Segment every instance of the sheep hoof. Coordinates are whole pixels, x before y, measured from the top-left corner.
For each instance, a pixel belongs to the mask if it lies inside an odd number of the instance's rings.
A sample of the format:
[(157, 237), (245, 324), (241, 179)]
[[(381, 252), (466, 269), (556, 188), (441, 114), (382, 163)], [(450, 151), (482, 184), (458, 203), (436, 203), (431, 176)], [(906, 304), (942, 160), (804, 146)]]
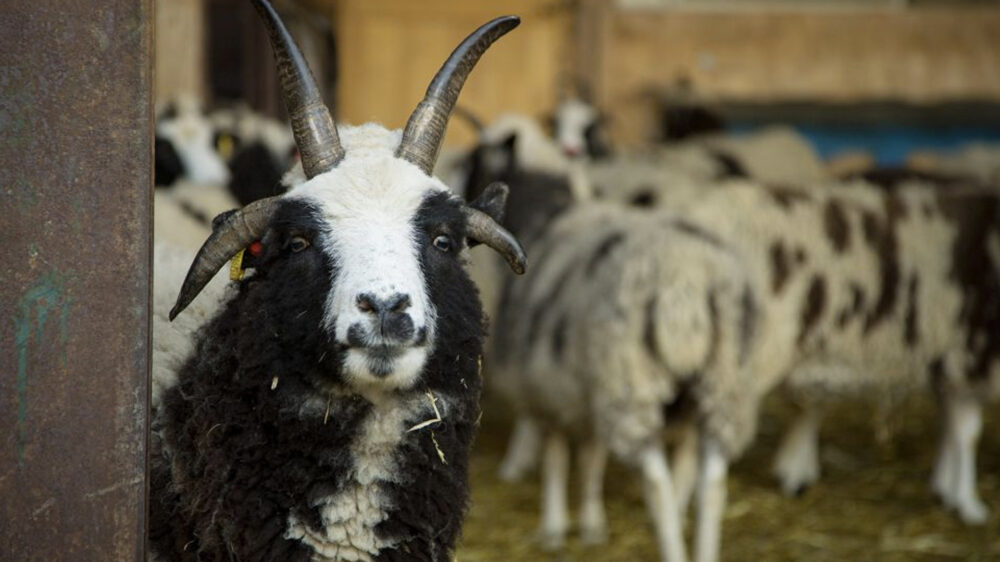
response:
[(544, 551), (556, 551), (562, 549), (565, 543), (566, 529), (561, 529), (547, 530), (543, 529), (539, 531), (538, 538), (539, 544)]
[(983, 503), (983, 502), (976, 498), (971, 498), (965, 501), (959, 502), (957, 509), (959, 516), (966, 525), (982, 525), (989, 519), (989, 511)]
[(582, 527), (580, 531), (580, 538), (582, 543), (589, 546), (606, 544), (608, 540), (608, 534), (606, 526), (602, 525), (596, 525), (594, 526)]

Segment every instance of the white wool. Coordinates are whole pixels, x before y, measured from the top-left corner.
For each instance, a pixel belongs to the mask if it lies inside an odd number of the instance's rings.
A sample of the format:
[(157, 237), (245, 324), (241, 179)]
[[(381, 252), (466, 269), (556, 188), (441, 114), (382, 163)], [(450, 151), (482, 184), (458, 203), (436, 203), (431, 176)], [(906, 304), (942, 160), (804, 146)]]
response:
[(1000, 183), (1000, 144), (972, 143), (954, 152), (944, 152), (924, 151), (912, 153), (908, 158), (907, 165), (912, 168), (923, 171), (948, 175), (967, 176), (988, 184), (995, 184)]
[[(395, 546), (394, 542), (378, 538), (375, 528), (388, 517), (388, 511), (394, 507), (380, 487), (387, 483), (398, 483), (398, 471), (395, 457), (397, 448), (404, 437), (411, 434), (419, 438), (433, 439), (434, 424), (419, 427), (420, 423), (435, 418), (438, 412), (443, 419), (449, 415), (449, 404), (446, 397), (433, 395), (434, 405), (430, 396), (421, 391), (373, 402), (372, 412), (365, 419), (350, 447), (355, 466), (337, 493), (319, 500), (315, 505), (319, 508), (324, 527), (318, 533), (293, 515), (289, 516), (285, 538), (299, 540), (316, 550), (313, 560), (347, 560), (370, 561), (383, 550)], [(325, 416), (325, 410), (317, 409), (311, 413), (316, 416)]]
[(500, 143), (512, 135), (516, 135), (515, 156), (518, 165), (526, 169), (548, 172), (559, 175), (567, 174), (571, 167), (571, 162), (561, 151), (558, 145), (549, 138), (535, 119), (524, 115), (509, 113), (500, 116), (480, 133), (481, 142), (488, 144)]
[(825, 166), (807, 139), (790, 127), (772, 126), (743, 135), (720, 134), (701, 137), (693, 142), (711, 149), (717, 150), (731, 157), (743, 166), (749, 176), (764, 183), (804, 186), (816, 184), (829, 179)]
[(157, 408), (164, 392), (176, 383), (178, 371), (194, 350), (196, 331), (213, 317), (227, 298), (228, 269), (224, 268), (206, 286), (195, 300), (172, 323), (167, 316), (173, 306), (187, 272), (194, 259), (196, 248), (185, 247), (158, 240), (153, 247), (153, 303), (152, 326), (153, 333), (152, 372), (152, 408)]

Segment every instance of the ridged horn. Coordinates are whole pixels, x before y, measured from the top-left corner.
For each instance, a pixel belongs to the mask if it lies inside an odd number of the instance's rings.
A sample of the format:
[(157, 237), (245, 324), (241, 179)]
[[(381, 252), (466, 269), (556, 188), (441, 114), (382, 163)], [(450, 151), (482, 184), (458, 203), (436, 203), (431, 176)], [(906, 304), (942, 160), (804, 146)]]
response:
[(526, 257), (524, 250), (514, 236), (485, 213), (472, 207), (467, 206), (463, 208), (467, 221), (467, 237), (482, 243), (488, 246), (502, 255), (512, 270), (519, 275), (525, 273)]
[(280, 197), (272, 197), (253, 202), (241, 209), (227, 214), (218, 223), (213, 225), (213, 231), (198, 252), (186, 276), (175, 304), (168, 315), (172, 321), (197, 296), (223, 265), (242, 249), (261, 237), (265, 231), (275, 210), (280, 202)]
[(323, 102), (319, 89), (305, 60), (296, 44), (276, 12), (267, 0), (251, 0), (261, 17), (270, 39), (273, 50), (283, 97), (289, 117), (291, 126), (306, 177), (310, 178), (334, 168), (343, 159), (345, 152), (341, 145), (336, 126), (328, 109)]
[(395, 155), (416, 165), (428, 175), (432, 173), (449, 118), (467, 77), (480, 58), (492, 43), (519, 24), (521, 20), (515, 16), (503, 16), (486, 23), (471, 34), (453, 51), (429, 85), (424, 98), (411, 114), (404, 130), (401, 142)]

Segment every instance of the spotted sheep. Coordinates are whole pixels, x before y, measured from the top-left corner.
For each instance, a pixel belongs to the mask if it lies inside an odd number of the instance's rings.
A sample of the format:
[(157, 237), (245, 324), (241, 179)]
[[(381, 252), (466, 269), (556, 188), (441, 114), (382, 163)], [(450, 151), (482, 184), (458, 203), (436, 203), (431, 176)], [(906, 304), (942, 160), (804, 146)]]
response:
[(151, 464), (150, 542), (153, 553), (165, 559), (318, 560), (450, 560), (467, 505), (469, 449), (479, 420), (480, 366), (484, 320), (476, 292), (463, 267), (467, 246), (482, 243), (501, 253), (516, 272), (524, 271), (525, 255), (512, 235), (497, 224), (506, 196), (506, 186), (494, 185), (470, 205), (460, 201), (431, 173), (451, 110), (469, 72), (491, 43), (520, 23), (517, 17), (499, 17), (476, 30), (449, 56), (401, 133), (376, 125), (336, 126), (296, 45), (268, 1), (255, 0), (272, 44), (305, 180), (282, 196), (263, 199), (219, 217), (186, 276), (170, 318), (185, 310), (217, 270), (242, 249), (253, 246), (252, 268), (198, 335), (196, 348), (154, 413)]
[(817, 479), (819, 472), (817, 438), (822, 403), (845, 397), (856, 401), (867, 396), (902, 398), (918, 389), (932, 389), (942, 400), (942, 443), (932, 481), (934, 491), (968, 523), (983, 522), (988, 514), (976, 491), (975, 448), (981, 428), (981, 403), (995, 396), (1000, 386), (996, 361), (1000, 357), (998, 283), (997, 193), (979, 188), (943, 188), (916, 180), (887, 189), (859, 181), (804, 191), (737, 186), (711, 193), (687, 218), (707, 227), (747, 258), (768, 322), (762, 339), (770, 354), (763, 366), (767, 373), (783, 372), (783, 387), (807, 406), (785, 439), (774, 464), (786, 492), (793, 492)]
[[(702, 421), (702, 480), (707, 483), (701, 495), (696, 545), (700, 560), (715, 560), (724, 498), (724, 474), (736, 420), (730, 406), (739, 400), (741, 388), (754, 385), (750, 361), (759, 321), (756, 302), (739, 257), (702, 229), (669, 212), (653, 212), (607, 203), (581, 204), (560, 215), (530, 250), (541, 259), (531, 273), (511, 282), (505, 305), (496, 321), (494, 383), (523, 417), (542, 429), (545, 443), (542, 457), (543, 507), (540, 534), (546, 547), (560, 547), (568, 529), (566, 482), (569, 460), (568, 438), (578, 442), (582, 482), (580, 528), (585, 543), (605, 540), (606, 519), (601, 498), (604, 465), (608, 451), (641, 471), (662, 559), (674, 561), (687, 559), (680, 529), (680, 495), (660, 438), (666, 426), (665, 408), (673, 403), (688, 403)], [(694, 474), (683, 477), (692, 485)]]
[[(498, 387), (549, 435), (544, 452), (542, 537), (558, 545), (566, 532), (565, 475), (569, 455), (564, 434), (584, 443), (579, 457), (583, 475), (581, 528), (589, 541), (602, 537), (604, 517), (599, 497), (604, 447), (643, 467), (648, 480), (672, 480), (673, 499), (660, 495), (661, 514), (681, 513), (697, 485), (698, 529), (696, 536), (698, 560), (716, 559), (727, 466), (752, 442), (762, 398), (778, 386), (798, 396), (820, 400), (894, 394), (897, 398), (927, 388), (943, 397), (942, 444), (933, 480), (934, 490), (969, 523), (982, 522), (987, 513), (975, 490), (975, 445), (981, 426), (981, 403), (1000, 392), (1000, 279), (997, 268), (1000, 263), (999, 196), (993, 191), (911, 183), (888, 190), (862, 181), (795, 190), (731, 180), (706, 191), (673, 220), (659, 244), (643, 240), (641, 223), (663, 216), (663, 211), (641, 213), (620, 207), (589, 218), (581, 206), (569, 210), (531, 247), (540, 264), (529, 276), (515, 281), (506, 307), (520, 313), (497, 316)], [(802, 480), (817, 463), (815, 442), (819, 416), (815, 405), (807, 410), (778, 457), (786, 479)], [(648, 447), (657, 446), (667, 412), (679, 413), (693, 425), (670, 470)], [(685, 559), (673, 522), (673, 514), (656, 521), (664, 560)], [(695, 274), (712, 255), (721, 263), (737, 261), (720, 279)], [(677, 283), (686, 288), (674, 299), (636, 297), (670, 291)], [(720, 301), (711, 287), (733, 283)], [(704, 343), (689, 341), (711, 325)], [(655, 484), (648, 483), (647, 500), (658, 497)], [(667, 260), (662, 271), (646, 265), (660, 260)], [(665, 301), (671, 303), (663, 317), (655, 314)], [(691, 303), (705, 303), (700, 311), (690, 312)], [(728, 332), (729, 348), (719, 344)], [(671, 272), (659, 278), (652, 271)]]
[(263, 198), (284, 193), (287, 189), (280, 179), (295, 164), (296, 150), (292, 133), (287, 125), (258, 113), (244, 106), (218, 109), (208, 116), (214, 128), (214, 147), (227, 164), (232, 175), (228, 183), (228, 190), (241, 206)]
[(199, 103), (191, 97), (183, 96), (168, 104), (157, 114), (154, 151), (155, 157), (155, 184), (159, 187), (168, 187), (180, 180), (186, 180), (198, 184), (225, 184), (229, 179), (229, 173), (225, 163), (215, 149), (213, 142), (214, 129), (212, 124), (203, 112)]
[[(958, 179), (907, 173), (879, 173), (873, 178), (880, 186), (856, 179), (835, 190), (810, 193), (789, 213), (811, 213), (823, 230), (814, 234), (828, 250), (797, 246), (802, 258), (789, 260), (789, 240), (774, 240), (769, 248), (772, 291), (779, 296), (793, 278), (810, 279), (800, 317), (802, 344), (810, 343), (818, 349), (785, 381), (785, 389), (801, 407), (801, 412), (784, 437), (773, 467), (785, 493), (796, 494), (819, 478), (818, 433), (824, 407), (837, 400), (862, 400), (867, 397), (898, 402), (914, 389), (930, 388), (941, 397), (942, 439), (931, 482), (933, 491), (968, 524), (984, 523), (989, 513), (976, 492), (975, 451), (981, 428), (981, 404), (995, 396), (1000, 386), (997, 368), (1000, 329), (998, 215), (1000, 204), (996, 191)], [(847, 354), (852, 337), (860, 351)], [(826, 268), (817, 265), (828, 259)]]

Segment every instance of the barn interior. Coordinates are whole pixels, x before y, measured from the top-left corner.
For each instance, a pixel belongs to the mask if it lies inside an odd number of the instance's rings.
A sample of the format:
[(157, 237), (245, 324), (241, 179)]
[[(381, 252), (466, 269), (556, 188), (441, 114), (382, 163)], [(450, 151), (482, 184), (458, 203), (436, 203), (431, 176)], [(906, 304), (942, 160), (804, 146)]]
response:
[[(979, 150), (991, 153), (990, 181), (1000, 181), (1000, 12), (995, 2), (932, 0), (533, 0), (466, 2), (432, 1), (290, 0), (275, 3), (291, 25), (338, 121), (354, 123), (376, 120), (390, 127), (401, 127), (429, 77), (458, 36), (501, 12), (521, 15), (523, 23), (516, 36), (486, 56), (461, 94), (460, 105), (486, 123), (505, 113), (521, 113), (544, 123), (561, 100), (579, 95), (601, 111), (613, 147), (638, 147), (679, 141), (709, 120), (734, 137), (775, 126), (790, 129), (807, 149), (804, 175), (815, 181), (878, 168), (927, 167), (935, 160)], [(769, 401), (755, 444), (733, 468), (724, 523), (723, 560), (985, 560), (1000, 556), (1000, 522), (994, 515), (985, 526), (965, 527), (926, 492), (937, 435), (934, 399), (923, 396), (887, 412), (870, 404), (840, 405), (831, 414), (822, 434), (823, 480), (797, 497), (785, 497), (776, 487), (769, 460), (793, 414), (779, 397)], [(473, 500), (457, 558), (461, 560), (644, 560), (656, 558), (656, 547), (643, 506), (641, 481), (633, 470), (614, 462), (606, 486), (611, 534), (605, 545), (587, 546), (571, 538), (563, 550), (545, 551), (537, 538), (541, 492), (537, 471), (512, 484), (496, 476), (513, 420), (509, 404), (486, 391), (482, 431), (475, 446), (472, 469)], [(238, 101), (281, 120), (283, 113), (267, 43), (249, 5), (238, 0), (180, 0), (157, 5), (156, 99), (161, 105), (179, 94), (195, 94), (210, 105)], [(982, 439), (979, 484), (984, 501), (996, 507), (1000, 497), (1000, 436), (987, 428)], [(456, 119), (449, 128), (445, 146), (459, 150), (475, 142), (476, 129)], [(995, 407), (988, 409), (985, 428), (999, 420)]]
[[(739, 141), (770, 131), (783, 139), (760, 158), (758, 174), (778, 186), (828, 182), (883, 170), (970, 176), (978, 183), (1000, 190), (1000, 3), (991, 0), (426, 0), (272, 0), (304, 54), (338, 123), (378, 122), (390, 128), (401, 128), (441, 62), (467, 32), (499, 14), (519, 14), (522, 26), (485, 55), (461, 93), (459, 107), (474, 119), (451, 119), (442, 156), (460, 158), (479, 141), (475, 120), (488, 124), (507, 114), (527, 115), (551, 134), (554, 111), (567, 99), (581, 99), (598, 111), (606, 142), (615, 152), (681, 146), (702, 134)], [(916, 561), (1000, 559), (1000, 408), (986, 401), (976, 462), (979, 495), (991, 512), (983, 524), (967, 525), (932, 494), (929, 484), (942, 429), (940, 403), (932, 392), (912, 393), (899, 400), (889, 391), (871, 400), (839, 402), (824, 413), (819, 454), (822, 478), (791, 497), (781, 492), (771, 461), (798, 410), (779, 392), (766, 400), (753, 443), (729, 469), (728, 499), (723, 518), (720, 560), (826, 561), (843, 560)], [(144, 78), (154, 122), (163, 123), (186, 111), (208, 117), (241, 112), (266, 118), (280, 130), (260, 134), (283, 168), (261, 186), (235, 196), (238, 204), (283, 191), (277, 180), (296, 161), (271, 49), (253, 7), (244, 0), (160, 0), (147, 15), (152, 74)], [(521, 560), (655, 560), (659, 555), (638, 472), (612, 457), (604, 486), (609, 532), (602, 544), (587, 544), (571, 529), (564, 544), (554, 549), (539, 537), (542, 485), (537, 465), (513, 482), (498, 476), (516, 416), (516, 407), (491, 389), (490, 358), (486, 356), (482, 422), (470, 466), (472, 499), (455, 559), (465, 562)], [(177, 221), (206, 221), (233, 201), (228, 195), (202, 208), (191, 191), (157, 191), (151, 223), (155, 237)], [(487, 311), (497, 307), (499, 261), (472, 250), (472, 267), (486, 268), (478, 277)], [(158, 215), (162, 197), (177, 197), (182, 216)], [(212, 136), (213, 149), (229, 152), (236, 132)], [(173, 244), (201, 244), (181, 228), (164, 236)], [(577, 468), (571, 469), (570, 507), (577, 509)], [(208, 181), (223, 184), (241, 177), (235, 171)], [(14, 455), (0, 452), (0, 488), (7, 477), (1, 467)], [(693, 537), (694, 514), (683, 525), (687, 537)], [(0, 132), (8, 124), (0, 95)], [(52, 278), (52, 293), (58, 299), (60, 278)], [(47, 508), (30, 516), (43, 522)], [(19, 210), (36, 204), (18, 199)], [(156, 154), (157, 185), (162, 176)]]

